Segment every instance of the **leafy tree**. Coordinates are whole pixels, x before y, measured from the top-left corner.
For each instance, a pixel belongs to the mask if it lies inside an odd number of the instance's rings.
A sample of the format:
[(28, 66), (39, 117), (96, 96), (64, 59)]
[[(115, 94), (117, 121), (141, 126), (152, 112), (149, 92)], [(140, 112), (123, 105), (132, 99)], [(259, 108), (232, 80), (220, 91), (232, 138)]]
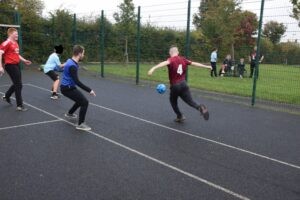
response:
[(264, 63), (281, 63), (281, 60), (277, 58), (279, 58), (279, 50), (278, 45), (275, 45), (267, 38), (262, 37), (261, 40), (260, 44), (261, 48), (261, 51), (264, 55)]
[[(207, 15), (208, 5), (208, 0), (201, 0), (200, 5), (198, 8), (198, 13), (196, 14), (194, 14), (193, 19), (193, 23), (197, 28), (201, 28), (203, 22), (205, 18), (206, 13)], [(215, 0), (214, 1), (215, 3)]]
[(286, 31), (287, 27), (282, 23), (279, 23), (275, 21), (270, 21), (264, 25), (263, 34), (267, 39), (268, 37), (270, 41), (274, 44), (275, 44), (279, 43), (281, 38)]
[[(44, 6), (43, 2), (40, 0), (25, 0), (27, 1), (19, 0), (5, 0), (2, 2), (1, 0), (0, 8), (10, 9), (6, 11), (14, 12), (18, 12), (21, 17), (21, 27), (23, 44), (24, 56), (29, 58), (34, 61), (39, 55), (39, 45), (42, 40), (42, 36), (39, 34), (42, 27), (42, 13)], [(14, 19), (14, 15), (9, 14), (10, 19), (7, 23), (11, 23), (12, 19)], [(13, 22), (14, 25), (17, 22)], [(2, 10), (1, 13), (2, 15)]]
[(258, 22), (256, 14), (249, 11), (240, 11), (237, 16), (237, 20), (239, 21), (239, 25), (237, 27), (234, 32), (234, 45), (236, 52), (236, 56), (240, 57), (244, 57), (249, 54), (250, 50), (252, 49), (255, 44), (256, 41), (253, 35), (255, 35), (257, 31)]
[[(255, 14), (250, 14), (252, 13), (246, 11), (242, 12), (240, 8), (240, 1), (236, 0), (202, 0), (199, 9), (199, 13), (195, 14), (193, 22), (197, 29), (201, 31), (205, 37), (205, 41), (209, 49), (212, 49), (212, 47), (218, 47), (220, 51), (220, 55), (224, 55), (230, 53), (234, 56), (234, 49), (236, 44), (239, 44), (239, 41), (243, 40), (245, 42), (252, 42), (251, 38), (255, 32), (256, 21)], [(247, 22), (246, 25), (241, 22)]]
[[(4, 24), (16, 24), (16, 22), (14, 20), (14, 14), (15, 14), (13, 5), (12, 4), (12, 0), (2, 0), (0, 4), (0, 11), (1, 9), (0, 15), (1, 23)], [(0, 42), (2, 42), (7, 36), (6, 31), (7, 29), (2, 27), (0, 30)]]
[(72, 38), (73, 17), (73, 15), (67, 10), (56, 10), (52, 13), (50, 13), (51, 15), (52, 31), (54, 35), (53, 41), (52, 41), (54, 46), (56, 44), (61, 44), (65, 46), (67, 45), (65, 44), (72, 44), (72, 40), (69, 39)]
[(15, 24), (14, 19), (14, 12), (15, 8), (14, 5), (13, 0), (2, 0), (0, 6), (0, 11), (1, 9), (0, 15), (1, 23), (4, 24)]
[(298, 0), (290, 0), (290, 1), (293, 5), (293, 14), (291, 16), (297, 20), (299, 21), (298, 26), (300, 26), (300, 1)]
[[(119, 33), (123, 34), (123, 38), (122, 38), (125, 42), (124, 55), (126, 60), (126, 64), (128, 63), (129, 59), (128, 49), (129, 49), (128, 45), (134, 43), (134, 41), (131, 41), (129, 44), (129, 36), (133, 36), (134, 30), (135, 30), (135, 26), (137, 19), (137, 17), (134, 11), (135, 7), (133, 3), (133, 0), (124, 0), (124, 2), (119, 5), (118, 8), (120, 9), (119, 13), (115, 12), (113, 16), (116, 21), (116, 25)], [(134, 40), (134, 37), (132, 37), (132, 40)]]

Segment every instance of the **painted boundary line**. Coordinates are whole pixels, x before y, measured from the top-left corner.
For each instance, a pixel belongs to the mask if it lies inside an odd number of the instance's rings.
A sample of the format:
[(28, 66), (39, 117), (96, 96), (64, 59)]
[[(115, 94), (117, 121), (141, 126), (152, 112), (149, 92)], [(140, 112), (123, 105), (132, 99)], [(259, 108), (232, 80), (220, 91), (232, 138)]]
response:
[(45, 124), (57, 122), (61, 121), (63, 120), (57, 119), (55, 120), (44, 121), (31, 123), (20, 125), (18, 125), (6, 127), (2, 127), (2, 129), (0, 126), (0, 131), (3, 130), (13, 129), (16, 128), (27, 127), (36, 125)]
[(182, 174), (196, 180), (214, 188), (218, 190), (220, 190), (226, 193), (242, 200), (250, 200), (249, 198), (241, 195), (223, 187), (219, 185), (213, 183), (207, 180), (190, 173), (180, 169), (176, 167), (166, 163), (162, 161), (147, 155), (143, 153), (129, 147), (115, 141), (105, 137), (92, 131), (86, 131), (93, 135), (97, 137), (107, 141), (118, 146), (127, 150), (131, 152), (139, 155), (147, 159), (166, 167)]
[(6, 85), (0, 85), (0, 87), (7, 87), (12, 86), (8, 84), (4, 84)]
[[(98, 133), (91, 131), (85, 131), (99, 138), (124, 149), (140, 156), (144, 158), (152, 161), (156, 163), (172, 170), (189, 177), (195, 180), (205, 184), (213, 188), (221, 191), (237, 198), (243, 200), (250, 200), (250, 198), (244, 196), (234, 192), (228, 189), (214, 183), (202, 178), (188, 172), (180, 169), (148, 155), (138, 151), (134, 149), (115, 141), (108, 138)], [(54, 117), (59, 121), (63, 121), (73, 126), (75, 126), (74, 124), (51, 113), (42, 109), (25, 102), (24, 103), (24, 104), (41, 112), (50, 116)], [(3, 94), (1, 91), (0, 93)]]
[[(249, 154), (253, 156), (268, 160), (280, 164), (290, 167), (300, 170), (300, 166), (286, 162), (273, 158), (260, 154), (247, 150), (237, 147), (220, 142), (193, 134), (173, 128), (157, 123), (144, 119), (122, 112), (106, 107), (102, 106), (92, 103), (90, 103), (90, 105), (103, 109), (122, 115), (128, 117), (144, 122), (150, 124), (163, 128), (179, 133), (195, 138), (212, 143), (229, 148), (238, 151)], [(26, 85), (40, 89), (45, 91), (49, 91), (50, 93), (50, 90), (31, 84), (26, 84)]]

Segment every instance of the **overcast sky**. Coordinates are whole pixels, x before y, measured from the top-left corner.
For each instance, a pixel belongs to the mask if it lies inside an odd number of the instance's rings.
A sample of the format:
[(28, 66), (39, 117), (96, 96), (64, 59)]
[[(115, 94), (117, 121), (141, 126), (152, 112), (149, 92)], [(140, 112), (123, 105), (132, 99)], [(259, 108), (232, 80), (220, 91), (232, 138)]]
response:
[[(186, 15), (187, 7), (187, 0), (133, 0), (135, 7), (141, 6), (142, 18), (142, 22), (150, 22), (155, 25), (172, 27), (180, 29), (184, 29), (186, 27), (187, 19)], [(99, 15), (103, 9), (105, 14), (105, 15), (109, 20), (114, 21), (112, 16), (114, 12), (118, 11), (118, 5), (124, 1), (122, 0), (109, 0), (105, 1), (89, 0), (43, 0), (45, 6), (44, 15), (57, 9), (66, 9), (80, 16), (87, 16), (90, 14)], [(300, 40), (300, 30), (295, 19), (289, 18), (292, 8), (291, 3), (287, 0), (265, 0), (264, 23), (273, 20), (283, 23), (288, 27), (287, 32), (283, 39), (285, 40), (289, 39), (291, 40), (296, 39)], [(242, 8), (245, 10), (249, 10), (256, 13), (259, 17), (261, 1), (259, 0), (243, 0)], [(191, 0), (191, 14), (196, 13), (200, 4), (200, 0)]]

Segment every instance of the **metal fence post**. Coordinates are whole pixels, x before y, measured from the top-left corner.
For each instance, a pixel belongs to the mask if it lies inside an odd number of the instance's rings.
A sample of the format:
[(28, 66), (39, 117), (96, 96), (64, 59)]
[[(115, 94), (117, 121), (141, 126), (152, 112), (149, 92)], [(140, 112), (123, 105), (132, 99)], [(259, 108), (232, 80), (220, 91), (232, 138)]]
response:
[(260, 47), (262, 27), (263, 16), (264, 6), (264, 0), (262, 0), (261, 3), (260, 17), (259, 26), (257, 41), (257, 49), (255, 61), (254, 76), (253, 82), (252, 99), (252, 103), (251, 101), (252, 106), (254, 106), (256, 98), (256, 88), (258, 76), (259, 68), (259, 61)]
[(103, 34), (105, 34), (104, 30), (105, 26), (104, 17), (104, 12), (102, 9), (101, 13), (101, 17), (100, 30), (100, 36), (101, 40), (100, 45), (100, 57), (101, 61), (100, 59), (101, 65), (101, 76), (103, 79), (104, 75), (104, 39), (105, 35)]
[[(191, 7), (191, 0), (189, 0), (188, 3), (187, 19), (187, 23), (186, 36), (185, 53), (185, 57), (188, 58), (190, 57), (190, 23)], [(186, 72), (186, 81), (188, 81), (188, 69)]]
[(136, 58), (136, 83), (138, 86), (139, 82), (139, 76), (140, 60), (140, 6), (138, 6), (138, 14), (137, 18), (138, 16), (137, 23), (137, 29), (136, 44), (137, 45), (136, 50), (137, 57)]
[[(23, 56), (23, 43), (22, 38), (21, 23), (21, 17), (19, 12), (15, 12), (15, 24), (19, 25), (20, 26), (18, 30), (18, 38), (19, 50), (19, 54)], [(21, 61), (19, 66), (21, 70), (24, 68), (23, 61), (22, 63)]]
[(77, 31), (76, 18), (76, 14), (74, 14), (73, 17), (73, 27), (72, 36), (73, 42), (72, 40), (73, 43), (73, 47), (77, 42)]

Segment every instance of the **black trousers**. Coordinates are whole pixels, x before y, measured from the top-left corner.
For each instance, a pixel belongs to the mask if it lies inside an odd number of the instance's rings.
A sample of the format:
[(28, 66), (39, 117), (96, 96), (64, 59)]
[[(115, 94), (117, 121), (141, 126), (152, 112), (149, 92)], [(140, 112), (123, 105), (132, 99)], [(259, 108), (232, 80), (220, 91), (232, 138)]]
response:
[(239, 75), (244, 76), (244, 74), (245, 68), (240, 66), (238, 66)]
[(191, 95), (190, 90), (188, 86), (185, 81), (183, 81), (179, 83), (171, 86), (170, 89), (170, 102), (173, 109), (177, 116), (177, 118), (181, 118), (182, 116), (182, 114), (178, 106), (178, 97), (179, 97), (186, 103), (190, 106), (198, 110), (200, 106), (195, 102), (193, 100)]
[(216, 66), (216, 62), (211, 62), (211, 66), (212, 68), (211, 72), (211, 76), (212, 78), (214, 73), (215, 77), (217, 77), (217, 71)]
[(250, 66), (250, 76), (249, 76), (251, 79), (254, 73), (254, 70), (256, 66), (255, 63), (251, 63)]
[(71, 88), (63, 86), (61, 86), (61, 90), (62, 94), (75, 102), (68, 112), (69, 114), (73, 114), (80, 106), (79, 117), (78, 125), (79, 123), (79, 125), (85, 121), (85, 118), (87, 111), (89, 103), (86, 97), (75, 87), (71, 87)]
[(18, 107), (21, 106), (23, 106), (22, 93), (22, 84), (21, 71), (18, 64), (6, 64), (5, 67), (5, 69), (13, 83), (4, 95), (8, 98), (10, 98), (13, 93), (15, 93), (16, 101)]

